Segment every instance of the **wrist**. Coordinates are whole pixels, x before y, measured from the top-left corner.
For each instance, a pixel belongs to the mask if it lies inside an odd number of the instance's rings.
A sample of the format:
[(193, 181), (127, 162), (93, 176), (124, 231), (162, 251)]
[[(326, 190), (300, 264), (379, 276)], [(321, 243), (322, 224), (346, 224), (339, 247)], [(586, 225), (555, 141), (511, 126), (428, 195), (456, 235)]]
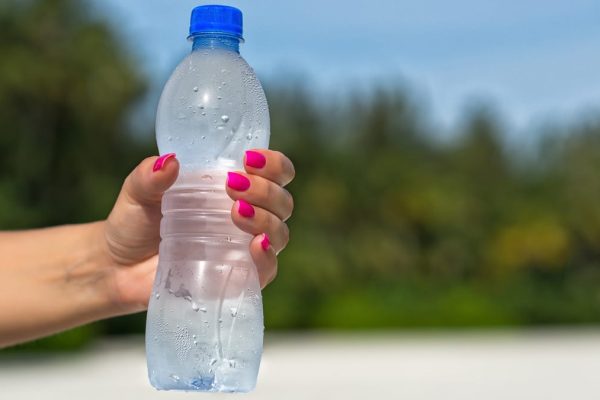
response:
[(69, 290), (79, 293), (79, 301), (90, 320), (102, 319), (113, 315), (113, 305), (109, 295), (110, 294), (112, 262), (108, 253), (104, 234), (105, 224), (104, 220), (80, 225), (81, 230), (80, 237), (82, 241), (79, 250), (75, 252), (71, 261), (67, 265), (64, 275), (64, 281), (70, 285)]

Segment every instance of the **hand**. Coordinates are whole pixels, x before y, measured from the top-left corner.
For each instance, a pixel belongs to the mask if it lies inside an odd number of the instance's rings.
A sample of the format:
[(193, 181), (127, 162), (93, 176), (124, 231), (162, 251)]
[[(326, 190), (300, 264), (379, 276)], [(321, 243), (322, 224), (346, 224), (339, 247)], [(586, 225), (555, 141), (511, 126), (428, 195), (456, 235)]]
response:
[[(114, 304), (114, 314), (123, 314), (145, 310), (147, 306), (157, 266), (162, 195), (176, 180), (180, 166), (173, 154), (160, 157), (150, 157), (142, 161), (126, 179), (113, 209), (103, 225), (102, 233), (105, 246), (104, 252), (110, 269), (106, 282), (111, 304)], [(241, 229), (255, 236), (250, 245), (250, 253), (257, 267), (261, 286), (265, 286), (275, 277), (277, 270), (276, 254), (286, 246), (289, 236), (288, 228), (284, 222), (291, 214), (293, 206), (292, 196), (282, 187), (294, 178), (294, 169), (290, 160), (281, 153), (268, 150), (248, 151), (244, 161), (246, 173), (238, 172), (229, 174), (227, 193), (235, 202), (231, 212), (233, 222)]]

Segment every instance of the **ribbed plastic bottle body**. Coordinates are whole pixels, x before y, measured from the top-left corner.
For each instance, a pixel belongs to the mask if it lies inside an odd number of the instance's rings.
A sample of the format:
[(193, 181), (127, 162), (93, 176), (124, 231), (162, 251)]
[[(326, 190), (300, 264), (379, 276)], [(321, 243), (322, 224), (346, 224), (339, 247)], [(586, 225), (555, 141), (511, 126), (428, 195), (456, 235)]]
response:
[(149, 378), (153, 386), (159, 389), (176, 390), (245, 392), (254, 389), (262, 352), (263, 326), (262, 303), (257, 271), (249, 253), (250, 235), (241, 231), (233, 224), (230, 213), (234, 202), (225, 193), (225, 171), (240, 168), (245, 149), (269, 146), (269, 117), (264, 93), (252, 70), (237, 53), (221, 48), (197, 49), (179, 65), (164, 89), (157, 113), (157, 140), (161, 154), (175, 152), (181, 165), (180, 174), (175, 184), (163, 195), (159, 264), (147, 315), (146, 346)]

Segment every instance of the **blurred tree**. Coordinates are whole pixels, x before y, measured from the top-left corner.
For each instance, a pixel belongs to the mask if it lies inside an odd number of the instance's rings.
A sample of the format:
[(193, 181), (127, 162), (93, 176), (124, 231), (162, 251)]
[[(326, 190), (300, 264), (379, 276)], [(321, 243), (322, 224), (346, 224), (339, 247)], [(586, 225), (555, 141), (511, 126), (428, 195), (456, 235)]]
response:
[(125, 133), (125, 122), (130, 105), (143, 93), (144, 84), (127, 53), (104, 22), (92, 19), (81, 2), (69, 0), (21, 1), (7, 0), (0, 7), (0, 24), (3, 28), (0, 37), (0, 113), (0, 145), (4, 154), (0, 162), (3, 206), (0, 210), (0, 224), (5, 228), (19, 228), (88, 220), (104, 217), (124, 175), (131, 166), (132, 154), (139, 152), (131, 148), (131, 140)]

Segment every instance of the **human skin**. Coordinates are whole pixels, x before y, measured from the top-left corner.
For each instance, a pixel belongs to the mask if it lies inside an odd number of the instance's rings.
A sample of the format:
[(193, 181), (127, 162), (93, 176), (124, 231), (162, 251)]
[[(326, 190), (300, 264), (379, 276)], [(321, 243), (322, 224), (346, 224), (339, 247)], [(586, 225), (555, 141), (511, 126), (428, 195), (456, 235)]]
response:
[[(114, 206), (106, 220), (89, 223), (13, 232), (0, 232), (0, 254), (4, 255), (0, 267), (0, 348), (44, 336), (96, 320), (142, 311), (147, 308), (158, 260), (159, 230), (161, 215), (160, 207), (162, 195), (176, 180), (180, 166), (174, 154), (144, 159), (126, 179)], [(244, 161), (245, 171), (237, 171), (229, 175), (226, 191), (235, 202), (231, 211), (232, 220), (240, 229), (253, 235), (249, 250), (258, 271), (261, 288), (273, 280), (277, 272), (277, 255), (288, 243), (289, 231), (285, 222), (290, 216), (293, 208), (293, 197), (283, 188), (294, 178), (294, 169), (290, 160), (279, 152), (261, 149), (247, 152)]]

